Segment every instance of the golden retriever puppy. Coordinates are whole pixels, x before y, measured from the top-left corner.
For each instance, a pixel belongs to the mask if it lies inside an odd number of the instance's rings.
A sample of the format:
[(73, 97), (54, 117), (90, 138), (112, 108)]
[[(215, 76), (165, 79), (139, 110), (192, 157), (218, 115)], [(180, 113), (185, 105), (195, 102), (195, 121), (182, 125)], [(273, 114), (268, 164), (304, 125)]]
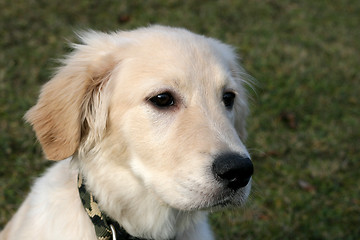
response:
[(245, 138), (245, 119), (248, 113), (246, 94), (244, 88), (246, 73), (238, 64), (232, 48), (216, 40), (195, 34), (183, 29), (158, 26), (152, 26), (131, 31), (122, 31), (109, 34), (91, 31), (80, 34), (81, 44), (73, 44), (74, 51), (63, 60), (63, 65), (49, 82), (44, 85), (36, 105), (28, 111), (25, 117), (32, 126), (47, 158), (58, 162), (36, 181), (28, 197), (0, 235), (0, 239), (67, 239), (176, 239), (197, 240), (214, 239), (207, 221), (206, 211), (231, 206), (238, 206), (244, 203), (250, 192), (253, 166), (243, 142)]

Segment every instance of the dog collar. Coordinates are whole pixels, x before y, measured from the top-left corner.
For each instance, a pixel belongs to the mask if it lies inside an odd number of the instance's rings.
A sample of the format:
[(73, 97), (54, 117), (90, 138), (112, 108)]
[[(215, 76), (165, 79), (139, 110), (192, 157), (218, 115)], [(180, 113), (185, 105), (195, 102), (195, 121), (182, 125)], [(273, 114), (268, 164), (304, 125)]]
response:
[(86, 212), (90, 218), (94, 226), (96, 234), (98, 240), (145, 240), (145, 239), (134, 237), (127, 233), (125, 229), (121, 227), (118, 223), (109, 217), (104, 213), (100, 211), (97, 201), (91, 193), (87, 191), (84, 183), (84, 179), (82, 177), (80, 173), (78, 176), (78, 189), (81, 201)]

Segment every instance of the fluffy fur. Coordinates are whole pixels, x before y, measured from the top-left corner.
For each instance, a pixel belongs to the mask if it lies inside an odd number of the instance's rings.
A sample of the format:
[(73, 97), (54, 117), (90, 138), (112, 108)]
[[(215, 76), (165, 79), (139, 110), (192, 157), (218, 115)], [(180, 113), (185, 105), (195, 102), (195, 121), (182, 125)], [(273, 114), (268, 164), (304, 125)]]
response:
[[(195, 34), (183, 29), (158, 26), (153, 26), (126, 32), (122, 31), (108, 34), (91, 31), (80, 34), (81, 44), (74, 44), (74, 51), (67, 57), (53, 78), (43, 87), (37, 104), (27, 112), (26, 118), (32, 125), (47, 158), (58, 161), (34, 185), (28, 197), (0, 235), (0, 239), (96, 239), (94, 228), (79, 199), (76, 182), (78, 171), (83, 174), (88, 188), (98, 200), (100, 208), (119, 223), (132, 235), (145, 238), (166, 239), (176, 236), (176, 239), (214, 239), (205, 217), (208, 209), (218, 209), (220, 205), (240, 205), (247, 199), (252, 183), (231, 193), (214, 177), (211, 168), (214, 159), (219, 153), (229, 151), (249, 156), (243, 142), (246, 136), (245, 120), (248, 113), (246, 95), (243, 86), (245, 73), (238, 63), (232, 48), (216, 40)], [(174, 106), (164, 109), (156, 107), (149, 99), (163, 92), (170, 92), (175, 98)], [(224, 91), (233, 91), (236, 95), (234, 108), (230, 110), (225, 108), (222, 98)]]

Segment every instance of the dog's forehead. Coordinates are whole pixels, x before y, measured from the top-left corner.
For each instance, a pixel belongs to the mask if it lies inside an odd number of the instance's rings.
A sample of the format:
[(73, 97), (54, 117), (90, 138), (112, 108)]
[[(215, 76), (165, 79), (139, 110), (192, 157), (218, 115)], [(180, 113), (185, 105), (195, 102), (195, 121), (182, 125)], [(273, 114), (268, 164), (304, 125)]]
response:
[(220, 88), (230, 83), (233, 77), (232, 73), (231, 64), (235, 64), (231, 49), (215, 40), (188, 32), (181, 34), (176, 32), (171, 34), (162, 32), (155, 34), (151, 34), (143, 36), (139, 39), (135, 39), (134, 43), (128, 51), (127, 58), (122, 62), (123, 66), (122, 70), (126, 72), (126, 79), (137, 80), (142, 82), (159, 83), (169, 84), (175, 87), (194, 88), (199, 87), (199, 85), (213, 85), (208, 87)]

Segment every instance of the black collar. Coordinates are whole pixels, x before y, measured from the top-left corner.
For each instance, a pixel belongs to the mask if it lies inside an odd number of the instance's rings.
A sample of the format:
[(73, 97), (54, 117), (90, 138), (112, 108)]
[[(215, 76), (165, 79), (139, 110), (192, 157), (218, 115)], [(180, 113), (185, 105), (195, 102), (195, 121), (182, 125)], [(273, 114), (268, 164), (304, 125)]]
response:
[(78, 189), (81, 200), (85, 210), (90, 218), (94, 226), (97, 237), (100, 240), (145, 240), (145, 239), (134, 237), (128, 234), (125, 229), (120, 226), (117, 222), (113, 220), (100, 210), (96, 200), (92, 194), (87, 191), (84, 183), (84, 179), (82, 177), (80, 173), (78, 176)]

